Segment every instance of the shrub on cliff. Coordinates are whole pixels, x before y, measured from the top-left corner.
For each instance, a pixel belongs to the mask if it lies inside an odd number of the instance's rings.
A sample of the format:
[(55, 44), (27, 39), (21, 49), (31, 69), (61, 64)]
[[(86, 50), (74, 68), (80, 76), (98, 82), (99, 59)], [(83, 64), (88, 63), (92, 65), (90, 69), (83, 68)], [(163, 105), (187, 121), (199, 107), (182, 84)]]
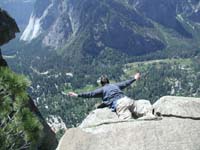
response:
[(42, 130), (42, 126), (38, 119), (30, 110), (27, 106), (28, 104), (28, 95), (26, 91), (26, 89), (28, 85), (28, 80), (22, 76), (20, 76), (12, 72), (10, 69), (2, 67), (1, 69), (0, 67), (0, 149), (37, 149), (37, 144), (38, 146), (39, 141), (43, 135)]

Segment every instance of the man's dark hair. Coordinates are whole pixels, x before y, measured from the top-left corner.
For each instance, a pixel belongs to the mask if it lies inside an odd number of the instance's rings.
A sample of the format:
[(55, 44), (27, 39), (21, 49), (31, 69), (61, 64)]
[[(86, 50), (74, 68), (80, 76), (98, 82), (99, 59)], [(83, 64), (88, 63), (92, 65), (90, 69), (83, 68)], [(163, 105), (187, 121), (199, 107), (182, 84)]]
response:
[(102, 75), (100, 78), (100, 82), (103, 87), (105, 84), (109, 84), (109, 80), (107, 76), (106, 75)]

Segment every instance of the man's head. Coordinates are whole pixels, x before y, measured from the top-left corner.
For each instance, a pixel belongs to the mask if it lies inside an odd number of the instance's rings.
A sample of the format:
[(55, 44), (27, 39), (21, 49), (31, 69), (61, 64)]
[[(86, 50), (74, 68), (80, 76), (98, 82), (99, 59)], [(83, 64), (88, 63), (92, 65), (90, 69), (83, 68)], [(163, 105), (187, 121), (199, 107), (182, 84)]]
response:
[(103, 75), (100, 77), (100, 82), (103, 87), (105, 84), (109, 84), (109, 80), (107, 76)]

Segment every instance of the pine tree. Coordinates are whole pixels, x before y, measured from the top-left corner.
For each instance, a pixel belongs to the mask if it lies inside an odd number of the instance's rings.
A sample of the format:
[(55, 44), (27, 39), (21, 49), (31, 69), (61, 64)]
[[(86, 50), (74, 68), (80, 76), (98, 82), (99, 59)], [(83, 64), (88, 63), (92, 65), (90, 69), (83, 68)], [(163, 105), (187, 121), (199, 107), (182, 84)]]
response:
[(28, 102), (28, 96), (26, 92), (26, 89), (29, 83), (27, 79), (22, 76), (17, 75), (14, 73), (9, 69), (5, 67), (6, 68), (0, 68), (0, 149), (5, 150), (9, 150), (13, 149), (17, 150), (26, 149), (37, 149), (37, 146), (41, 137), (42, 137), (42, 126), (36, 116), (31, 112), (27, 106)]

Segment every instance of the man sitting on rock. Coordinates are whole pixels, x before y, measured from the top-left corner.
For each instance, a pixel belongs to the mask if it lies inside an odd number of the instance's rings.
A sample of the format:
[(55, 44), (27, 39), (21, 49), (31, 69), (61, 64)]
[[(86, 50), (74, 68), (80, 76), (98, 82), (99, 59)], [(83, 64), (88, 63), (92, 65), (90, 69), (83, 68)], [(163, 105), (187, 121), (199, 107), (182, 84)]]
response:
[(106, 76), (102, 76), (100, 79), (100, 84), (101, 82), (102, 87), (90, 92), (87, 92), (78, 94), (73, 92), (69, 92), (68, 95), (71, 96), (75, 97), (92, 98), (97, 98), (101, 97), (103, 100), (103, 104), (104, 104), (110, 108), (113, 110), (111, 111), (115, 111), (119, 118), (122, 119), (131, 119), (133, 114), (134, 114), (135, 102), (135, 101), (131, 99), (124, 95), (125, 94), (121, 91), (125, 88), (129, 86), (135, 81), (140, 79), (140, 73), (136, 73), (133, 79), (127, 80), (119, 83), (111, 84), (110, 84), (109, 80)]

